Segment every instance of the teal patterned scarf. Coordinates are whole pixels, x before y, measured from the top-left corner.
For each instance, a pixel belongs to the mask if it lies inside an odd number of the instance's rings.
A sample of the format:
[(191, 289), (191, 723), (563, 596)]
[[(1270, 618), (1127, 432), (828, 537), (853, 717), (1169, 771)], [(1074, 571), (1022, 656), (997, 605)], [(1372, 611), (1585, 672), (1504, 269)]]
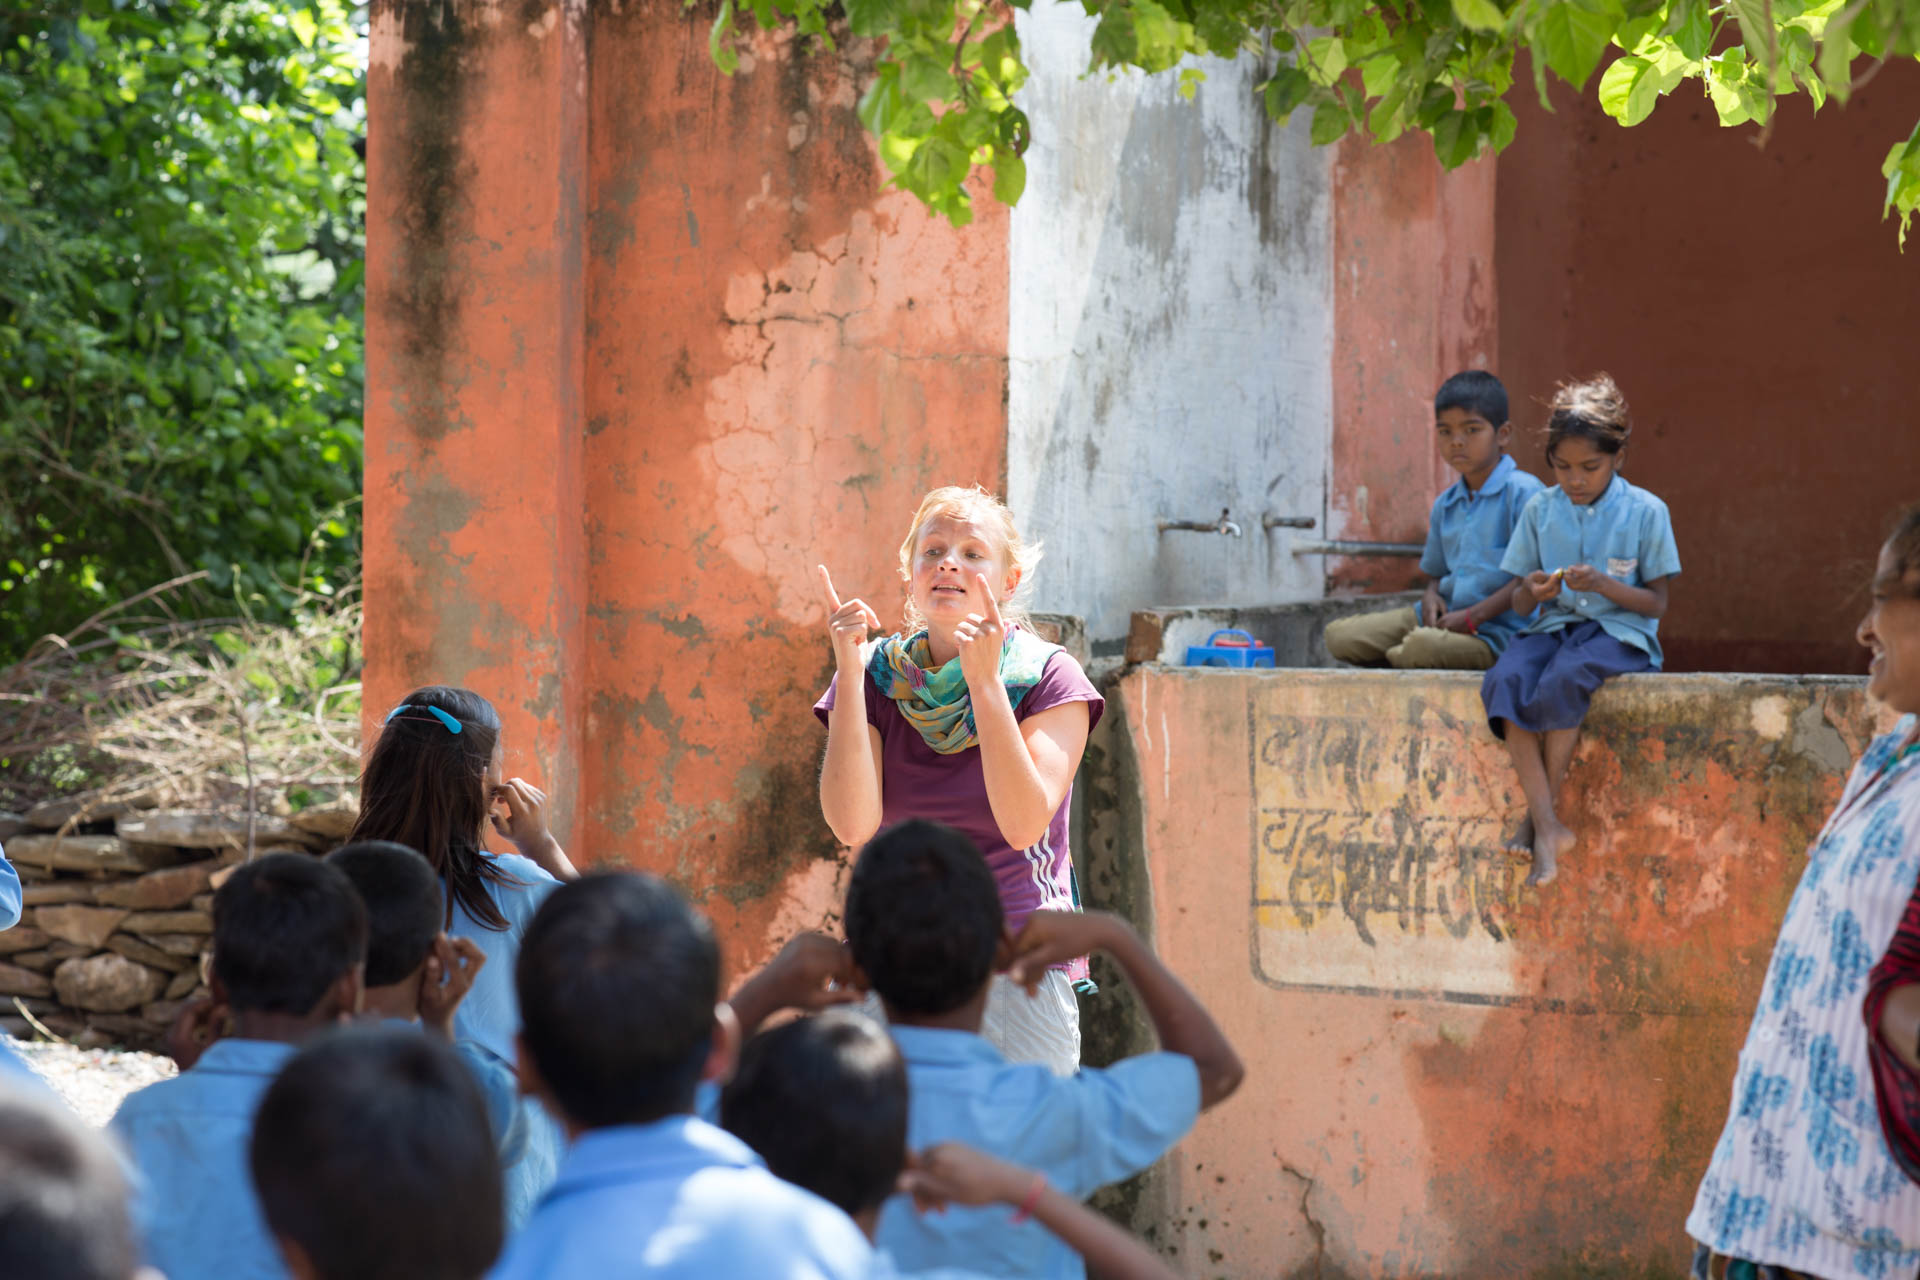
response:
[[(878, 689), (892, 699), (933, 750), (944, 755), (956, 754), (979, 743), (970, 697), (958, 657), (930, 671), (931, 655), (927, 631), (923, 630), (909, 637), (888, 636), (875, 647), (866, 670)], [(1027, 692), (1039, 682), (1049, 658), (1060, 649), (1020, 627), (1009, 627), (998, 667), (1011, 704), (1016, 710)]]

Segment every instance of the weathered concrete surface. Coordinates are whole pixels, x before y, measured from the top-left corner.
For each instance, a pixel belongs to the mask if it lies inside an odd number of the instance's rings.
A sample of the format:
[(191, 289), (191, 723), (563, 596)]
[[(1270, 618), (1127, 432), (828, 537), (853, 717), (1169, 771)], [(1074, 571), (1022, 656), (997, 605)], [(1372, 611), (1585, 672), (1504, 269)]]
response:
[(881, 195), (881, 171), (852, 109), (873, 54), (840, 32), (838, 55), (801, 52), (771, 37), (752, 44), (735, 78), (716, 72), (707, 51), (708, 14), (677, 5), (564, 2), (404, 4), (375, 5), (370, 90), (367, 707), (375, 718), (408, 686), (431, 679), (469, 684), (497, 702), (508, 725), (509, 767), (549, 787), (560, 836), (583, 862), (639, 866), (672, 875), (716, 917), (736, 971), (763, 958), (777, 939), (832, 912), (843, 865), (818, 812), (814, 780), (820, 741), (806, 709), (831, 672), (811, 566), (828, 562), (842, 591), (862, 594), (896, 623), (900, 598), (892, 557), (918, 495), (936, 483), (1003, 483), (1005, 449), (1006, 215), (988, 198), (964, 235), (926, 217), (909, 197)]
[[(1333, 427), (1330, 152), (1309, 146), (1305, 113), (1283, 130), (1272, 127), (1254, 89), (1266, 75), (1255, 59), (1201, 61), (1206, 78), (1192, 103), (1180, 98), (1174, 76), (1086, 75), (1093, 21), (1072, 4), (1046, 4), (1017, 15), (1031, 77), (1020, 98), (1034, 125), (1026, 193), (1012, 216), (1008, 428), (1008, 499), (1031, 533), (1049, 545), (1036, 596), (1045, 607), (1085, 616), (1092, 640), (1118, 646), (1132, 610), (1157, 601), (1303, 599), (1323, 594), (1319, 561), (1290, 555), (1291, 530), (1262, 531), (1262, 514), (1324, 518), (1327, 445)], [(1244, 536), (1156, 531), (1155, 518), (1215, 520), (1228, 508)]]
[[(1875, 721), (1857, 681), (1736, 677), (1629, 677), (1602, 690), (1570, 779), (1565, 812), (1585, 842), (1548, 889), (1523, 888), (1526, 867), (1498, 847), (1520, 804), (1503, 752), (1483, 726), (1475, 676), (1331, 671), (1220, 672), (1134, 667), (1109, 684), (1110, 709), (1088, 751), (1085, 871), (1089, 901), (1128, 911), (1221, 1018), (1250, 1066), (1241, 1093), (1201, 1123), (1156, 1176), (1127, 1190), (1133, 1220), (1195, 1275), (1242, 1277), (1681, 1277), (1685, 1267), (1684, 1214), (1723, 1117), (1740, 1038), (1761, 984), (1774, 933), (1809, 844)], [(1137, 1045), (1141, 1024), (1124, 999), (1104, 995), (1088, 1005), (1090, 1056)]]
[[(1439, 457), (1432, 436), (1432, 396), (1442, 379), (1465, 368), (1498, 368), (1498, 323), (1494, 269), (1495, 162), (1485, 158), (1450, 173), (1441, 168), (1425, 135), (1412, 134), (1382, 148), (1354, 135), (1339, 142), (1333, 172), (1333, 432), (1327, 530), (1335, 538), (1400, 542), (1422, 542), (1432, 499), (1453, 477)], [(1418, 567), (1409, 559), (1373, 557), (1326, 561), (1328, 586), (1388, 591), (1416, 584)]]
[(1263, 605), (1166, 607), (1135, 610), (1131, 619), (1124, 656), (1127, 662), (1184, 665), (1187, 646), (1204, 643), (1213, 632), (1225, 628), (1245, 630), (1274, 652), (1276, 668), (1319, 668), (1339, 666), (1325, 648), (1324, 635), (1327, 622), (1361, 613), (1416, 604), (1418, 592)]

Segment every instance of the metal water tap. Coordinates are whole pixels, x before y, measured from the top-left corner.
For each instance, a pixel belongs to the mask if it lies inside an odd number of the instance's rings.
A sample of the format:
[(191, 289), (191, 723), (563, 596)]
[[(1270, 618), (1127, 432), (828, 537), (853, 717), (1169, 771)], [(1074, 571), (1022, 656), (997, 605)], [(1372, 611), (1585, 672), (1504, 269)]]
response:
[(1218, 533), (1225, 536), (1243, 537), (1241, 526), (1230, 519), (1230, 508), (1223, 508), (1219, 518), (1214, 521), (1159, 519), (1155, 522), (1158, 533), (1164, 533), (1170, 530), (1209, 532)]

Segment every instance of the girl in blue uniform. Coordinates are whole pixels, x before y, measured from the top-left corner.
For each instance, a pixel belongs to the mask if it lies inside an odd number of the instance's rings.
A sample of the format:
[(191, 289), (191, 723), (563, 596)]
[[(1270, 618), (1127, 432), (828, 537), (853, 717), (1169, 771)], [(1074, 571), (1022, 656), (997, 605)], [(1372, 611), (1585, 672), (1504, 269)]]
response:
[[(536, 909), (559, 884), (579, 874), (546, 826), (546, 794), (520, 778), (505, 776), (500, 718), (486, 698), (465, 689), (431, 685), (414, 691), (388, 714), (362, 777), (360, 814), (348, 842), (387, 840), (421, 852), (442, 880), (448, 937), (472, 939), (486, 957), (455, 1017), (455, 1037), (476, 1044), (510, 1068), (520, 1021), (513, 978), (521, 937)], [(554, 1177), (564, 1139), (556, 1124), (532, 1100), (521, 1100), (529, 1135), (525, 1155), (506, 1169), (505, 1201), (509, 1229), (517, 1228)], [(518, 854), (496, 854), (486, 848), (488, 827), (516, 847)]]
[(1573, 850), (1577, 838), (1554, 810), (1592, 694), (1611, 676), (1661, 668), (1658, 621), (1668, 608), (1669, 582), (1681, 569), (1666, 504), (1620, 475), (1631, 430), (1628, 404), (1611, 377), (1603, 375), (1560, 387), (1551, 404), (1546, 456), (1557, 485), (1534, 496), (1522, 511), (1503, 559), (1502, 570), (1522, 578), (1513, 590), (1512, 609), (1523, 615), (1540, 607), (1533, 621), (1516, 637), (1483, 679), (1482, 696), (1492, 731), (1505, 740), (1529, 810), (1510, 846), (1534, 857), (1528, 884), (1547, 884), (1555, 878), (1558, 859)]

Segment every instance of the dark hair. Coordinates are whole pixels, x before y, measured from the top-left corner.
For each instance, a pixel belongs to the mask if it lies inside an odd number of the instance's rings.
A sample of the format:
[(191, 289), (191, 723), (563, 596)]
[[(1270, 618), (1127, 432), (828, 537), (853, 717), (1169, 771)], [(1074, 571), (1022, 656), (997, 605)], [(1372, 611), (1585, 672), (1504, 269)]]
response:
[(10, 1280), (128, 1280), (138, 1265), (125, 1180), (115, 1155), (101, 1134), (61, 1109), (55, 1100), (0, 1077), (0, 1275)]
[(232, 1010), (304, 1015), (312, 1012), (334, 983), (365, 960), (368, 936), (367, 912), (351, 883), (339, 871), (311, 855), (276, 852), (239, 866), (215, 894), (213, 912), (212, 972), (224, 985)]
[(976, 995), (989, 980), (1004, 921), (997, 885), (978, 848), (964, 834), (938, 823), (915, 819), (897, 825), (869, 842), (860, 855), (850, 880), (844, 925), (852, 955), (876, 991), (892, 1009), (910, 1015), (931, 1016), (951, 1012)]
[(710, 924), (664, 881), (646, 874), (619, 872), (588, 876), (560, 887), (540, 906), (523, 937), (515, 974), (525, 1048), (557, 1104), (572, 1122), (587, 1129), (646, 1122), (691, 1109), (701, 1072), (712, 1046), (720, 981), (720, 953)]
[(502, 1179), (484, 1096), (454, 1049), (414, 1029), (361, 1026), (329, 1034), (311, 1043), (289, 1061), (259, 1103), (249, 1147), (251, 1177), (270, 1232), (298, 1244), (325, 1280), (477, 1280), (497, 1258), (504, 1238)]
[(1891, 548), (1899, 587), (1916, 597), (1920, 597), (1920, 502), (1900, 510), (1890, 526), (1886, 542)]
[(442, 927), (442, 896), (437, 876), (421, 855), (405, 846), (385, 841), (366, 841), (343, 846), (329, 854), (325, 861), (346, 876), (360, 896), (368, 914), (369, 930), (364, 981), (368, 987), (384, 987), (406, 980), (424, 964)]
[(907, 1154), (908, 1080), (903, 1061), (888, 1032), (860, 1013), (840, 1010), (796, 1020), (757, 1036), (744, 1047), (735, 1077), (721, 1094), (720, 1123), (754, 1149), (776, 1176), (810, 1191), (853, 1215), (879, 1206), (893, 1194)]
[(1546, 430), (1546, 454), (1550, 463), (1558, 445), (1568, 438), (1587, 438), (1600, 453), (1615, 455), (1626, 447), (1631, 433), (1630, 409), (1626, 398), (1609, 375), (1601, 373), (1585, 380), (1560, 384), (1550, 402), (1550, 415)]
[[(466, 689), (429, 685), (409, 693), (394, 716), (385, 723), (370, 754), (361, 779), (361, 807), (349, 841), (391, 841), (419, 851), (448, 884), (444, 921), (450, 924), (456, 901), (478, 924), (497, 931), (509, 926), (482, 882), (488, 880), (514, 887), (522, 883), (482, 856), (491, 802), (484, 783), (502, 728), (497, 712), (485, 698)], [(427, 708), (442, 710), (459, 723), (462, 729), (455, 734)]]
[(1436, 415), (1447, 409), (1460, 409), (1479, 416), (1496, 428), (1507, 424), (1509, 416), (1509, 398), (1505, 387), (1495, 375), (1483, 370), (1470, 370), (1454, 374), (1442, 383), (1434, 398), (1434, 411)]

